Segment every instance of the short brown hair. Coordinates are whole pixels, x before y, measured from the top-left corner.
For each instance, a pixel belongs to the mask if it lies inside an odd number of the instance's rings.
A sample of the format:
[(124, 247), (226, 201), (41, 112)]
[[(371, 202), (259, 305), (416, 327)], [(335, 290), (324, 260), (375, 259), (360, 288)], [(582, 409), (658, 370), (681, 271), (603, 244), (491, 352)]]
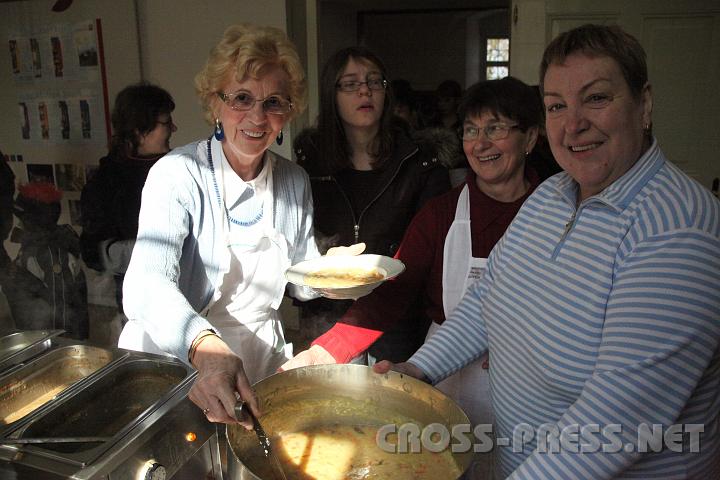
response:
[(463, 96), (458, 109), (458, 115), (461, 121), (465, 122), (470, 116), (479, 116), (486, 110), (496, 116), (502, 115), (517, 123), (520, 130), (525, 133), (530, 127), (540, 127), (543, 119), (542, 104), (533, 87), (527, 85), (519, 79), (509, 76), (501, 79), (481, 81), (468, 88)]
[(307, 101), (307, 90), (305, 74), (295, 47), (282, 30), (273, 27), (248, 24), (239, 24), (226, 29), (221, 40), (211, 51), (205, 66), (195, 77), (195, 88), (205, 113), (206, 120), (212, 124), (214, 119), (213, 107), (218, 100), (217, 94), (230, 73), (234, 73), (236, 79), (241, 82), (245, 77), (258, 78), (267, 66), (278, 66), (286, 72), (290, 81), (290, 99), (294, 105), (289, 118), (294, 118), (305, 109)]
[[(158, 122), (158, 117), (163, 114), (171, 114), (175, 108), (175, 103), (170, 93), (158, 86), (147, 83), (138, 83), (123, 88), (116, 97), (111, 116), (111, 120), (113, 128), (112, 147), (125, 154), (137, 155), (139, 144), (139, 135), (145, 135), (154, 129)], [(129, 151), (125, 151), (129, 146)]]
[(546, 47), (540, 67), (540, 86), (542, 91), (544, 86), (544, 77), (550, 64), (563, 63), (570, 54), (581, 53), (592, 57), (605, 56), (612, 58), (618, 63), (631, 92), (635, 98), (639, 98), (644, 87), (648, 81), (648, 77), (645, 51), (637, 39), (616, 25), (605, 25), (587, 24), (563, 33), (558, 36)]

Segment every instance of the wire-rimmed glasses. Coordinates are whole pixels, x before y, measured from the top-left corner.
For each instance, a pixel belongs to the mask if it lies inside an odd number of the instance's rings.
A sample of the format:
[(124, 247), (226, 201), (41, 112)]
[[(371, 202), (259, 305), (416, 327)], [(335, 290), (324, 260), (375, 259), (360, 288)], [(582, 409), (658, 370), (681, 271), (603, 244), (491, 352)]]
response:
[(376, 77), (367, 77), (365, 82), (354, 80), (342, 80), (337, 82), (336, 87), (343, 92), (354, 92), (359, 90), (362, 85), (366, 85), (369, 90), (378, 91), (387, 89), (388, 82), (381, 75)]
[(518, 124), (513, 125), (509, 125), (502, 123), (494, 123), (481, 128), (473, 125), (463, 125), (462, 136), (463, 141), (474, 141), (478, 139), (481, 131), (482, 131), (488, 140), (493, 141), (504, 139), (508, 137), (510, 130), (519, 128)]
[(264, 113), (280, 115), (289, 113), (292, 109), (293, 105), (291, 101), (278, 95), (271, 95), (265, 98), (257, 99), (247, 92), (242, 91), (232, 93), (216, 92), (220, 99), (230, 108), (237, 111), (249, 111), (257, 102), (261, 102)]

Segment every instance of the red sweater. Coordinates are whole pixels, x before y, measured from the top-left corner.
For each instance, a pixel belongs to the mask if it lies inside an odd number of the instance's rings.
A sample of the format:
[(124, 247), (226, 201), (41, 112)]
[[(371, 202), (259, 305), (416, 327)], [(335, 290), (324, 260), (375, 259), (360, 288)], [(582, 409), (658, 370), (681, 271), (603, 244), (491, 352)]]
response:
[[(439, 324), (445, 320), (442, 298), (443, 247), (446, 237), (454, 218), (459, 195), (465, 183), (446, 193), (429, 200), (410, 223), (395, 257), (405, 263), (406, 271), (391, 281), (386, 282), (367, 296), (359, 299), (330, 330), (316, 339), (313, 343), (322, 346), (340, 363), (344, 363), (360, 354), (376, 341), (389, 326), (397, 322), (413, 320), (407, 318), (412, 306), (423, 302), (427, 317)], [(532, 186), (522, 198), (510, 203), (498, 202), (481, 192), (476, 185), (474, 172), (470, 172), (466, 181), (469, 186), (470, 212), (473, 257), (487, 257), (494, 246), (499, 240), (526, 199), (539, 183), (536, 175), (528, 174)]]

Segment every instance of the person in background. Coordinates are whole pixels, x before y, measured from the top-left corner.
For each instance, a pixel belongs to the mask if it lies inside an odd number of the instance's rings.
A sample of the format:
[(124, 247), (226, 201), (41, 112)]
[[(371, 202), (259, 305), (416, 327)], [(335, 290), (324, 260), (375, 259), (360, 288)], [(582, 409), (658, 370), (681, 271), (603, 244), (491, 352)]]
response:
[(57, 225), (60, 216), (62, 192), (51, 183), (43, 182), (32, 182), (19, 187), (13, 209), (20, 222), (11, 235), (11, 241), (20, 244), (19, 252), (4, 275), (9, 275), (9, 279), (3, 286), (16, 328), (23, 330), (62, 329), (68, 337), (83, 340), (89, 337), (89, 321), (87, 307), (87, 286), (80, 260), (79, 237), (70, 225)]
[(407, 122), (408, 131), (412, 132), (418, 128), (416, 106), (415, 94), (409, 81), (404, 79), (395, 79), (390, 82), (390, 87), (392, 92), (393, 104), (393, 112), (395, 116)]
[[(295, 144), (297, 161), (310, 175), (315, 212), (315, 235), (322, 251), (328, 247), (363, 242), (367, 253), (393, 256), (411, 219), (427, 200), (450, 189), (448, 170), (437, 159), (420, 150), (408, 137), (405, 130), (393, 123), (393, 105), (385, 67), (377, 56), (363, 47), (349, 47), (336, 52), (323, 67), (320, 88), (320, 112), (316, 127), (301, 132)], [(425, 332), (414, 324), (398, 324), (370, 349), (370, 357), (402, 359), (412, 353), (423, 340)], [(303, 304), (301, 308), (301, 327), (316, 335), (330, 328), (345, 312), (352, 302), (332, 302), (321, 299)]]
[[(540, 178), (526, 163), (527, 156), (533, 149), (542, 117), (541, 104), (530, 87), (515, 78), (506, 78), (478, 83), (467, 90), (459, 106), (459, 113), (463, 126), (463, 148), (471, 169), (463, 184), (427, 202), (410, 224), (395, 257), (405, 264), (406, 270), (399, 277), (378, 287), (369, 295), (358, 300), (332, 329), (315, 340), (312, 347), (284, 365), (283, 370), (318, 363), (347, 363), (366, 349), (396, 322), (413, 321), (414, 305), (422, 305), (426, 314), (433, 322), (430, 328), (431, 335), (453, 310), (470, 284), (482, 275), (490, 251), (499, 240), (523, 203), (540, 182)], [(461, 406), (473, 424), (492, 424), (493, 419), (489, 398), (489, 379), (485, 355), (437, 385)], [(486, 454), (473, 464), (473, 474), (470, 478), (481, 479), (490, 478), (491, 459)]]
[(436, 118), (431, 126), (445, 128), (459, 134), (461, 126), (461, 120), (458, 115), (457, 109), (462, 95), (462, 88), (459, 83), (454, 80), (446, 80), (439, 84), (435, 92), (436, 102)]
[(15, 176), (6, 159), (3, 153), (0, 150), (0, 335), (6, 334), (15, 330), (15, 326), (9, 306), (7, 302), (6, 292), (8, 288), (8, 284), (11, 280), (9, 273), (11, 266), (11, 259), (5, 248), (4, 243), (8, 237), (13, 226), (13, 207), (15, 191)]
[(109, 154), (100, 160), (100, 165), (97, 171), (84, 187), (81, 196), (81, 218), (83, 228), (80, 239), (83, 259), (90, 268), (113, 275), (116, 287), (116, 297), (119, 313), (114, 322), (111, 342), (116, 344), (121, 328), (127, 320), (122, 311), (122, 286), (137, 234), (142, 190), (151, 167), (170, 150), (170, 138), (177, 129), (171, 115), (175, 107), (172, 96), (163, 88), (147, 83), (126, 86), (116, 97), (111, 117), (113, 133)]
[(465, 159), (457, 133), (441, 127), (434, 127), (420, 128), (418, 117), (418, 98), (408, 81), (403, 79), (396, 79), (391, 82), (393, 105), (393, 112), (400, 126), (404, 127), (406, 135), (416, 144), (420, 151), (430, 155), (448, 168), (451, 185), (455, 186), (465, 181), (467, 163)]
[[(238, 398), (248, 401), (255, 414), (259, 414), (251, 384), (275, 372), (291, 355), (291, 344), (286, 346), (278, 308), (286, 290), (285, 270), (293, 264), (319, 256), (313, 235), (312, 206), (309, 178), (299, 166), (268, 151), (273, 142), (282, 142), (284, 125), (304, 110), (306, 102), (305, 76), (297, 52), (285, 33), (276, 28), (245, 24), (228, 27), (194, 82), (208, 122), (215, 126), (212, 136), (176, 149), (159, 160), (149, 173), (143, 191), (137, 237), (123, 287), (123, 304), (128, 320), (119, 339), (119, 347), (149, 352), (170, 354), (192, 365), (200, 372), (188, 396), (212, 422), (237, 423), (233, 409)], [(317, 292), (291, 285), (290, 293), (298, 299), (314, 298)]]
[[(652, 134), (652, 97), (644, 50), (636, 39), (617, 26), (585, 25), (560, 34), (546, 48), (539, 71), (551, 150), (564, 171), (541, 184), (525, 203), (489, 258), (487, 270), (431, 339), (403, 365), (384, 362), (374, 367), (379, 374), (392, 369), (436, 383), (489, 351), (492, 402), (497, 420), (496, 437), (510, 438), (523, 427), (526, 440), (519, 449), (497, 447), (496, 477), (515, 480), (569, 478), (618, 479), (643, 478), (720, 479), (720, 288), (720, 201), (666, 158)], [(542, 431), (569, 439), (560, 449), (546, 448)], [(658, 431), (665, 441), (645, 442)]]
[(11, 259), (5, 248), (4, 243), (13, 227), (13, 207), (15, 191), (15, 175), (6, 160), (4, 155), (0, 150), (0, 269), (4, 268), (10, 263)]

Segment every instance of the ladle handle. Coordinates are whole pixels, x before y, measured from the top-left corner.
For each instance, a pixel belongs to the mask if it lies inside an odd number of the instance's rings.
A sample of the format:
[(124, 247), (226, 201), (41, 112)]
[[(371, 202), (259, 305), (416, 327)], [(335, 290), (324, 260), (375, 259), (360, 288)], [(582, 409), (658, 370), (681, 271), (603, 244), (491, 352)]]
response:
[(250, 406), (246, 407), (246, 401), (238, 401), (235, 405), (234, 410), (235, 416), (238, 421), (250, 420), (251, 421), (253, 420), (253, 416), (251, 411), (249, 407)]

